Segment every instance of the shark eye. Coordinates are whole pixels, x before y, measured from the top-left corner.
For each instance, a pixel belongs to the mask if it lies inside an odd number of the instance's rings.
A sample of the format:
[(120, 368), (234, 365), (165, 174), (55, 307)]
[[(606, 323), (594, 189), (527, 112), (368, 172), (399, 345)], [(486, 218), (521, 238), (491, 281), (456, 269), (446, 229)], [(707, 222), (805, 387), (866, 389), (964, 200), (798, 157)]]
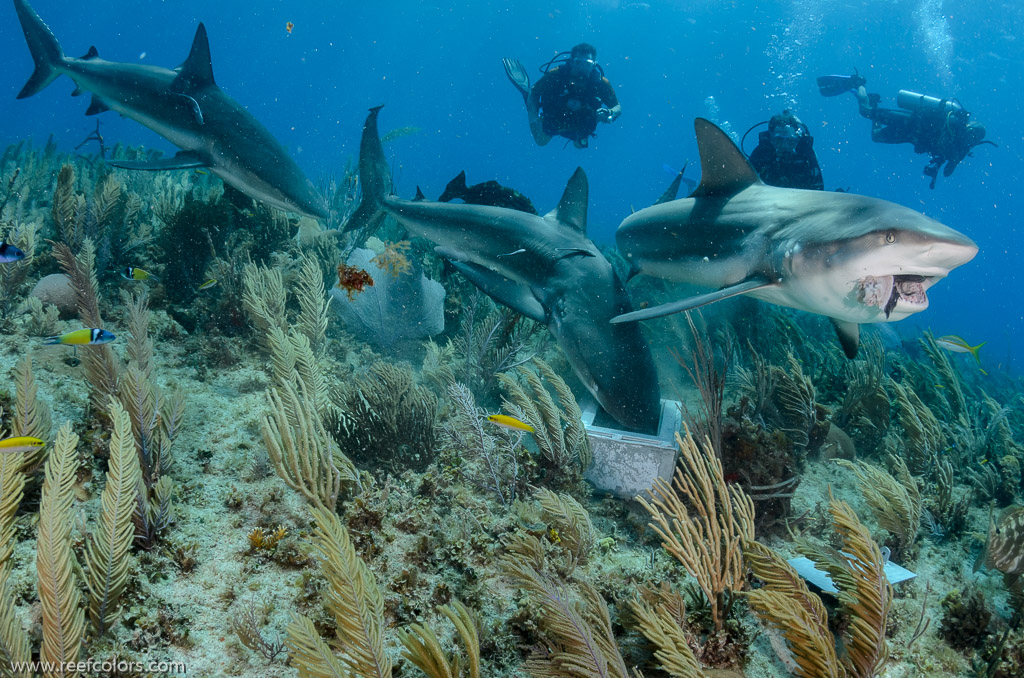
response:
[(885, 238), (886, 242), (890, 244), (894, 243), (896, 240), (896, 235), (894, 231), (890, 231), (886, 233)]

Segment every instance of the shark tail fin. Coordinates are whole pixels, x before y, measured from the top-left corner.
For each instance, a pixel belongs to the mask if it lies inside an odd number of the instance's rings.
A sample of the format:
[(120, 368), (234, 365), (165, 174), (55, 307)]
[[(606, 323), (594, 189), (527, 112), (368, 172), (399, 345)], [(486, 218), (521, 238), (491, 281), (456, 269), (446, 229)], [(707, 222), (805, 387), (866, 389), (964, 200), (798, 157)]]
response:
[(367, 238), (383, 223), (385, 216), (383, 205), (384, 198), (392, 193), (393, 187), (390, 171), (384, 153), (378, 130), (378, 116), (383, 105), (370, 108), (363, 127), (358, 164), (358, 171), (362, 189), (362, 196), (359, 206), (342, 228), (342, 233), (358, 231)]
[(35, 70), (17, 96), (18, 99), (26, 98), (37, 93), (46, 87), (61, 74), (60, 68), (65, 60), (65, 56), (55, 36), (26, 0), (15, 0), (15, 8), (23, 29), (27, 44), (35, 65)]

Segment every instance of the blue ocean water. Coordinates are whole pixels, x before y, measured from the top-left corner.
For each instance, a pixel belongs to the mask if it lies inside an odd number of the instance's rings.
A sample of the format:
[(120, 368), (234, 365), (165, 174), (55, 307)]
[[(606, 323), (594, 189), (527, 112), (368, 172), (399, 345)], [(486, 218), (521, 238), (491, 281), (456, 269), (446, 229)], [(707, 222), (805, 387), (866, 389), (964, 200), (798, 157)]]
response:
[[(591, 183), (590, 232), (596, 241), (610, 240), (618, 223), (634, 208), (650, 205), (672, 179), (662, 166), (697, 165), (692, 118), (707, 116), (737, 132), (791, 105), (813, 132), (827, 190), (839, 187), (909, 205), (973, 237), (981, 247), (978, 257), (930, 290), (931, 309), (899, 324), (908, 337), (929, 326), (936, 335), (961, 334), (969, 343), (990, 342), (982, 352), (990, 366), (1018, 359), (1024, 316), (1017, 289), (1022, 145), (1020, 96), (1024, 75), (1024, 4), (957, 0), (736, 2), (474, 2), (457, 6), (415, 2), (376, 3), (284, 2), (108, 2), (88, 4), (38, 0), (33, 5), (71, 55), (83, 54), (94, 44), (103, 58), (174, 67), (185, 58), (198, 21), (207, 24), (218, 84), (253, 113), (289, 150), (312, 179), (341, 169), (355, 153), (367, 107), (385, 103), (381, 131), (412, 125), (421, 130), (388, 146), (400, 194), (410, 197), (418, 185), (432, 198), (463, 168), (471, 184), (494, 178), (527, 194), (542, 211), (554, 205), (576, 165), (584, 167)], [(815, 75), (850, 72), (857, 67), (889, 106), (900, 88), (960, 99), (1000, 148), (981, 147), (933, 191), (920, 173), (927, 159), (906, 147), (871, 144), (868, 121), (858, 116), (852, 96), (822, 99), (815, 86)], [(500, 58), (519, 57), (531, 70), (579, 41), (591, 42), (623, 105), (623, 116), (613, 125), (602, 127), (588, 150), (533, 145), (519, 94), (505, 80)], [(0, 143), (32, 138), (41, 144), (51, 132), (62, 150), (70, 151), (94, 128), (94, 119), (83, 116), (89, 101), (67, 97), (74, 86), (66, 77), (30, 100), (14, 100), (33, 67), (11, 3), (0, 5)], [(105, 139), (172, 150), (168, 143), (139, 125), (108, 112), (100, 117)]]

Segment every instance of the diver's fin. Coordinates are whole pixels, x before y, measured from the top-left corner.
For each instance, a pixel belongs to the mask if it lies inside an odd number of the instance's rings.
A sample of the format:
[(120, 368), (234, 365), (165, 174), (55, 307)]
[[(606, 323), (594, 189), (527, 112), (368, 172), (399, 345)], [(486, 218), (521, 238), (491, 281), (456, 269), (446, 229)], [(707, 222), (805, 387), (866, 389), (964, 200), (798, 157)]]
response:
[(467, 187), (465, 171), (463, 170), (447, 184), (445, 190), (438, 199), (439, 202), (448, 202), (454, 199), (462, 198), (466, 193)]
[(91, 102), (84, 115), (90, 116), (105, 112), (110, 110), (108, 106), (101, 101), (96, 95), (93, 95)]
[(500, 274), (485, 267), (465, 261), (456, 261), (449, 259), (449, 262), (473, 284), (497, 302), (527, 317), (539, 322), (547, 322), (546, 312), (539, 300), (525, 285), (513, 281)]
[(659, 198), (654, 204), (656, 205), (674, 201), (677, 197), (680, 186), (683, 180), (685, 171), (688, 165), (688, 161), (684, 165), (668, 188)]
[(856, 357), (858, 352), (860, 336), (859, 335), (859, 325), (855, 323), (830, 318), (836, 331), (837, 336), (847, 358), (852, 359)]
[(700, 183), (690, 197), (727, 199), (750, 186), (762, 183), (752, 166), (730, 137), (715, 124), (703, 118), (697, 118), (694, 122), (701, 162), (702, 175)]
[(847, 76), (835, 75), (819, 76), (816, 81), (821, 95), (828, 97), (833, 97), (841, 95), (849, 91), (853, 90), (866, 83), (866, 79), (858, 74)]
[(107, 160), (107, 165), (123, 169), (153, 171), (188, 169), (211, 167), (210, 162), (199, 154), (192, 151), (180, 151), (172, 157), (159, 159), (151, 161), (138, 161), (115, 159)]
[(624, 314), (612, 318), (610, 322), (616, 324), (646, 320), (665, 316), (684, 311), (688, 311), (699, 307), (758, 289), (774, 285), (774, 282), (762, 276), (754, 276), (742, 282), (721, 289), (717, 291)]
[(524, 102), (528, 99), (531, 89), (531, 85), (529, 76), (526, 70), (520, 61), (513, 59), (504, 58), (503, 61), (504, 68), (507, 76), (512, 83), (520, 92), (524, 98)]

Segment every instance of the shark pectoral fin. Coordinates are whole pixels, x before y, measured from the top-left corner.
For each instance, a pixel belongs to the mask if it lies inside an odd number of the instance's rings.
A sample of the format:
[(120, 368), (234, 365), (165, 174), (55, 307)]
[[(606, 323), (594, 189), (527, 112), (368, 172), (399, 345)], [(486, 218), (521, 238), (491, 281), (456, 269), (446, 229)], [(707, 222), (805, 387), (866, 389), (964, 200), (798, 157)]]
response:
[(109, 111), (110, 109), (106, 104), (101, 101), (98, 97), (94, 95), (89, 106), (86, 111), (85, 115), (89, 116), (96, 115), (103, 112)]
[(582, 167), (578, 167), (567, 184), (562, 197), (557, 207), (549, 213), (545, 217), (572, 228), (582, 233), (586, 233), (588, 198), (588, 181)]
[(123, 169), (151, 171), (174, 170), (210, 167), (210, 163), (199, 154), (191, 151), (180, 151), (175, 156), (151, 161), (107, 160), (107, 165)]
[(852, 359), (857, 356), (859, 345), (859, 324), (838, 320), (834, 318), (830, 318), (836, 331), (840, 343), (847, 358)]
[(699, 198), (727, 198), (752, 185), (762, 183), (757, 174), (744, 155), (728, 135), (713, 123), (703, 118), (696, 118), (695, 127), (701, 161), (702, 173), (701, 181), (690, 197)]
[(614, 317), (610, 322), (614, 324), (639, 321), (662, 317), (680, 312), (691, 310), (698, 307), (776, 284), (761, 275), (746, 280), (742, 282), (710, 293), (631, 312)]
[(449, 261), (452, 265), (472, 283), (497, 302), (533, 320), (540, 322), (546, 322), (547, 314), (541, 303), (529, 288), (483, 266), (462, 261)]

